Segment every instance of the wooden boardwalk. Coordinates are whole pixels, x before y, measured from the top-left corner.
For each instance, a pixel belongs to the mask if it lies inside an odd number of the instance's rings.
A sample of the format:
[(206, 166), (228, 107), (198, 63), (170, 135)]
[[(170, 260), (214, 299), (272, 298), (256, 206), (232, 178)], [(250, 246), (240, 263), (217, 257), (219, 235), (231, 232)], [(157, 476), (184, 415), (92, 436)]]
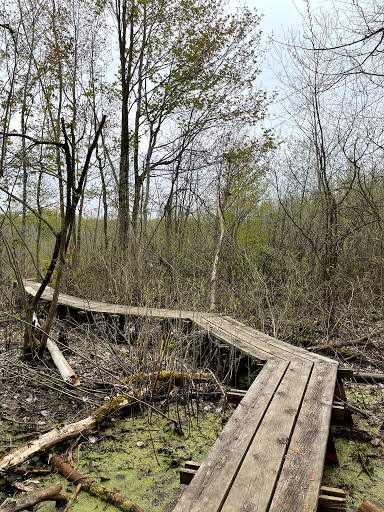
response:
[[(95, 313), (189, 320), (213, 337), (256, 359), (266, 363), (229, 420), (175, 508), (174, 512), (294, 512), (317, 511), (337, 376), (338, 364), (332, 360), (280, 341), (245, 325), (229, 317), (216, 314), (124, 306), (91, 301), (60, 294), (59, 305)], [(25, 290), (33, 295), (38, 287), (37, 283), (25, 281)], [(52, 297), (52, 289), (47, 289), (42, 298), (49, 301)], [(331, 508), (335, 510), (346, 510), (342, 508)]]

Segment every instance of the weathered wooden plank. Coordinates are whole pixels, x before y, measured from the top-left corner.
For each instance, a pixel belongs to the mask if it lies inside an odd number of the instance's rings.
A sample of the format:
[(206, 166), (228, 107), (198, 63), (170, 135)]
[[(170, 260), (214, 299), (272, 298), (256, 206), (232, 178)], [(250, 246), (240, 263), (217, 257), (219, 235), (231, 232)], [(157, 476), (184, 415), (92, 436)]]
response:
[[(333, 360), (317, 354), (310, 353), (301, 347), (297, 347), (279, 340), (246, 325), (228, 316), (210, 315), (209, 319), (211, 323), (214, 323), (220, 327), (227, 330), (232, 333), (237, 333), (240, 338), (253, 344), (257, 344), (259, 346), (266, 344), (270, 346), (271, 353), (275, 349), (279, 351), (275, 353), (281, 357), (287, 357), (292, 360), (292, 355), (310, 360), (311, 361), (323, 363), (336, 364)], [(292, 354), (289, 357), (288, 354)]]
[(333, 496), (341, 498), (346, 498), (346, 491), (342, 489), (338, 488), (335, 488), (322, 485), (320, 489), (320, 493), (323, 495), (329, 496)]
[(312, 374), (301, 407), (300, 412), (273, 498), (269, 512), (281, 512), (281, 510), (297, 511), (301, 510), (316, 511), (321, 482), (330, 423), (334, 389), (337, 373), (337, 366), (317, 363), (313, 368)]
[(186, 467), (180, 469), (180, 484), (187, 485), (189, 485), (192, 480), (198, 471), (196, 469), (186, 468)]
[(320, 494), (318, 503), (317, 512), (346, 512), (346, 498)]
[(190, 469), (197, 471), (200, 467), (201, 464), (193, 461), (188, 460), (188, 461), (185, 462), (185, 468)]
[(261, 347), (249, 343), (241, 339), (236, 335), (232, 334), (212, 323), (202, 315), (194, 321), (198, 326), (210, 333), (215, 337), (235, 347), (240, 351), (253, 357), (260, 360), (268, 360), (278, 356), (269, 352), (268, 350), (268, 346), (264, 345)]
[[(58, 301), (58, 304), (71, 307), (78, 310), (91, 311), (97, 313), (104, 313), (128, 316), (141, 316), (159, 318), (186, 319), (193, 319), (199, 316), (198, 312), (178, 310), (171, 310), (159, 308), (151, 308), (132, 306), (119, 305), (94, 301), (71, 296), (66, 294), (60, 293)], [(32, 281), (24, 281), (26, 292), (34, 296), (40, 284)], [(53, 289), (48, 286), (41, 296), (43, 300), (51, 301), (53, 296)]]
[(232, 404), (238, 405), (240, 402), (244, 397), (246, 393), (245, 391), (233, 390), (229, 390), (227, 393), (226, 397), (228, 402)]
[(274, 488), (284, 461), (284, 457), (294, 428), (297, 414), (309, 379), (310, 379), (313, 363), (304, 360), (291, 363), (279, 387), (274, 396), (250, 446), (239, 471), (222, 508), (220, 512), (264, 512), (268, 510)]
[(280, 360), (270, 360), (265, 365), (242, 401), (229, 420), (189, 486), (184, 493), (175, 508), (173, 512), (218, 512), (224, 501), (247, 451), (253, 439), (255, 433), (288, 367), (288, 363)]

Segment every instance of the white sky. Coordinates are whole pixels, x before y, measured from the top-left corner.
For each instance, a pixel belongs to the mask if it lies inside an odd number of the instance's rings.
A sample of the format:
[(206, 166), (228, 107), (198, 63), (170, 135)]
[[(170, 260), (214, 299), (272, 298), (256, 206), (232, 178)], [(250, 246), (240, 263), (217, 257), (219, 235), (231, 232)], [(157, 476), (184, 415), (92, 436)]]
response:
[[(274, 39), (278, 41), (283, 41), (288, 32), (292, 29), (300, 30), (303, 19), (302, 14), (306, 14), (307, 4), (306, 0), (230, 0), (230, 5), (235, 5), (239, 3), (247, 4), (250, 9), (256, 8), (259, 14), (263, 14), (260, 26), (263, 34), (261, 38), (265, 46), (269, 38), (273, 35)], [(272, 62), (268, 55), (270, 56), (271, 48), (267, 49), (266, 61), (261, 66), (261, 73), (258, 81), (260, 86), (270, 92), (274, 90), (279, 90), (279, 83), (270, 67), (268, 60)], [(332, 6), (333, 0), (309, 0), (310, 4), (311, 10), (322, 7), (326, 8)], [(278, 116), (279, 109), (276, 105), (270, 107), (269, 111), (272, 117)]]
[(272, 30), (276, 36), (282, 35), (283, 29), (294, 27), (299, 27), (301, 23), (301, 17), (299, 13), (300, 8), (302, 10), (305, 5), (303, 0), (245, 0), (245, 3), (250, 7), (255, 7), (258, 11), (260, 13), (264, 15), (261, 25), (264, 35), (271, 35)]
[[(306, 13), (306, 0), (243, 0), (249, 7), (257, 9), (259, 13), (264, 14), (261, 24), (264, 35), (270, 35), (273, 31), (276, 36), (282, 35), (283, 31), (289, 28), (299, 27), (301, 23), (301, 18), (300, 13)], [(315, 9), (322, 6), (326, 7), (332, 5), (332, 0), (310, 0), (311, 9)]]

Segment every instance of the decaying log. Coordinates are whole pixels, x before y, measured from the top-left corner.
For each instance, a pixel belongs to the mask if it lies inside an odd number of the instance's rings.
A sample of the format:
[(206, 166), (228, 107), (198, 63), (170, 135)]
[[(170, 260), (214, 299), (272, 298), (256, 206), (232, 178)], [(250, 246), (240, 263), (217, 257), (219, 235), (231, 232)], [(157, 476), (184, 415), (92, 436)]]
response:
[(103, 422), (106, 417), (115, 413), (137, 400), (141, 399), (149, 392), (151, 388), (148, 387), (141, 389), (137, 396), (121, 395), (111, 400), (95, 411), (88, 417), (75, 423), (69, 424), (62, 427), (58, 427), (50, 431), (45, 433), (37, 439), (31, 441), (26, 444), (16, 448), (3, 457), (0, 461), (0, 473), (6, 472), (24, 462), (32, 456), (40, 451), (46, 450), (59, 443), (76, 437), (80, 434), (87, 434), (94, 430)]
[(360, 345), (368, 341), (373, 337), (384, 332), (384, 328), (380, 328), (376, 330), (359, 338), (352, 340), (342, 340), (322, 345), (318, 345), (314, 347), (311, 347), (307, 350), (312, 350), (316, 351), (318, 349), (325, 350), (329, 350), (346, 346), (351, 346)]
[(44, 468), (32, 469), (24, 467), (19, 467), (14, 470), (14, 474), (31, 476), (35, 476), (46, 475), (50, 473), (51, 473), (52, 469), (50, 468)]
[(51, 487), (23, 497), (17, 500), (13, 498), (7, 498), (0, 506), (0, 512), (16, 512), (28, 509), (32, 509), (35, 505), (44, 501), (57, 501), (63, 499), (63, 497), (60, 493), (62, 489), (62, 485), (59, 483)]
[(360, 507), (359, 506), (358, 512), (384, 512), (384, 507), (378, 503), (373, 501), (364, 501)]
[(357, 382), (374, 383), (380, 383), (384, 382), (384, 373), (376, 373), (378, 374), (372, 373), (358, 373), (354, 374), (353, 379), (357, 381)]
[[(74, 371), (69, 364), (56, 344), (52, 339), (48, 337), (45, 344), (44, 349), (46, 345), (46, 347), (49, 351), (51, 356), (54, 363), (58, 369), (65, 383), (75, 386), (80, 386), (80, 381)], [(34, 311), (33, 316), (32, 323), (34, 331), (37, 331), (39, 336), (41, 336), (45, 334), (43, 329), (44, 325), (40, 322), (35, 312)]]
[(47, 340), (46, 346), (51, 355), (52, 359), (59, 371), (64, 381), (65, 382), (74, 386), (80, 386), (80, 381), (74, 371), (71, 367), (54, 341), (50, 337)]
[(139, 373), (123, 379), (119, 380), (117, 384), (127, 384), (131, 382), (143, 381), (147, 380), (156, 381), (162, 381), (171, 380), (175, 382), (180, 382), (185, 379), (189, 379), (195, 381), (206, 381), (214, 379), (211, 373), (192, 373), (168, 371), (159, 371), (161, 372), (143, 373)]
[(125, 512), (144, 512), (144, 510), (127, 498), (123, 496), (114, 490), (109, 489), (95, 482), (90, 478), (86, 477), (79, 472), (73, 469), (70, 465), (66, 463), (64, 459), (53, 453), (49, 453), (49, 462), (53, 467), (64, 475), (69, 481), (82, 484), (81, 489), (86, 490), (90, 494), (97, 497), (102, 500), (112, 504), (119, 508)]

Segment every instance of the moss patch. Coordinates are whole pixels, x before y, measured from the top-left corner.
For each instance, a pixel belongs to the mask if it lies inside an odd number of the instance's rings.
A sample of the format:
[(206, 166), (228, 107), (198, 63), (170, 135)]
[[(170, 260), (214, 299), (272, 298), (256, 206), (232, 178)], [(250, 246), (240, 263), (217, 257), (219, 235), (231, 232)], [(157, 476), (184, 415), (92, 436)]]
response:
[[(99, 434), (84, 439), (74, 452), (74, 468), (110, 489), (115, 489), (148, 512), (164, 512), (172, 510), (186, 486), (179, 484), (179, 472), (186, 460), (203, 461), (232, 411), (222, 411), (221, 407), (207, 405), (196, 415), (190, 416), (183, 408), (177, 411), (174, 407), (170, 414), (172, 418), (179, 417), (184, 435), (175, 432), (174, 423), (155, 413), (142, 413), (112, 422), (104, 426)], [(75, 512), (96, 511), (112, 512), (118, 509), (81, 491), (78, 500), (71, 509)], [(75, 486), (66, 482), (60, 475), (52, 475), (44, 480), (44, 487), (61, 481), (65, 495), (70, 495), (74, 492)], [(56, 512), (54, 503), (43, 503), (39, 510), (47, 512)]]
[(357, 511), (362, 502), (369, 499), (384, 503), (384, 467), (383, 460), (379, 455), (379, 450), (369, 443), (352, 440), (347, 440), (336, 436), (335, 443), (339, 461), (339, 467), (334, 467), (326, 466), (323, 477), (323, 484), (328, 486), (340, 488), (346, 491), (347, 495), (347, 511), (353, 512)]
[(382, 385), (375, 385), (352, 383), (346, 383), (346, 390), (348, 402), (355, 406), (369, 413), (370, 418), (366, 419), (359, 415), (353, 415), (355, 427), (372, 438), (372, 442), (362, 441), (358, 439), (348, 438), (348, 430), (341, 436), (336, 435), (334, 439), (339, 460), (339, 467), (326, 466), (323, 477), (323, 484), (343, 489), (347, 492), (347, 512), (356, 512), (364, 500), (373, 500), (384, 504), (384, 434), (380, 427), (384, 424), (384, 390)]

